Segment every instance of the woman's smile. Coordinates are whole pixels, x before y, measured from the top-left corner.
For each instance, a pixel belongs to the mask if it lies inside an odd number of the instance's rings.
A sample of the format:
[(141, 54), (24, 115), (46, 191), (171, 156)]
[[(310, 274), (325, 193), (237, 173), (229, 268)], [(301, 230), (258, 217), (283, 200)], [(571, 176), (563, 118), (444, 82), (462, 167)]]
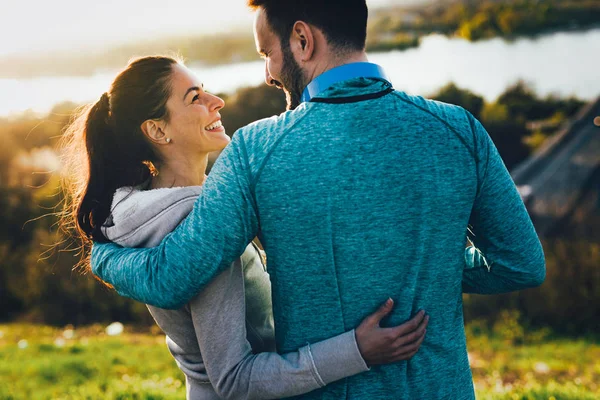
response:
[(204, 128), (207, 132), (218, 132), (223, 131), (225, 130), (223, 126), (222, 122), (220, 119), (216, 121)]

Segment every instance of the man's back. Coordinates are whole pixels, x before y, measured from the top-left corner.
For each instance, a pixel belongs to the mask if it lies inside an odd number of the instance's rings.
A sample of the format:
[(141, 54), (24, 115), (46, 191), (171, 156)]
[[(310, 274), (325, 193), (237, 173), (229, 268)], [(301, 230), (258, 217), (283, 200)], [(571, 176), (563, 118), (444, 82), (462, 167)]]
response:
[[(498, 293), (540, 285), (545, 276), (543, 251), (521, 199), (489, 136), (475, 119), (459, 107), (424, 100), (389, 90), (389, 83), (361, 78), (340, 82), (295, 111), (250, 125), (238, 131), (215, 165), (190, 215), (155, 249), (117, 249), (113, 244), (93, 247), (93, 271), (122, 294), (162, 308), (176, 308), (193, 297), (242, 253), (250, 240), (258, 234), (267, 252), (272, 285), (277, 351), (285, 352), (350, 330), (389, 296), (396, 301), (395, 311), (384, 324), (397, 325), (424, 308), (431, 317), (421, 350), (410, 361), (374, 367), (370, 371), (338, 382), (302, 397), (308, 399), (470, 399), (474, 397), (464, 334), (461, 292)], [(467, 226), (472, 224), (476, 244), (484, 253), (490, 267), (463, 269)], [(323, 364), (315, 351), (314, 364)]]
[[(365, 78), (336, 85), (320, 97), (337, 99), (332, 102), (311, 102), (276, 119), (261, 121), (239, 131), (249, 159), (250, 178), (260, 226), (259, 235), (269, 257), (278, 350), (286, 352), (356, 327), (368, 312), (389, 297), (395, 300), (396, 308), (386, 324), (399, 325), (423, 308), (431, 317), (425, 341), (415, 357), (409, 361), (373, 368), (370, 372), (336, 383), (302, 398), (366, 399), (411, 398), (473, 398), (472, 380), (467, 357), (462, 308), (462, 286), (467, 226), (485, 175), (487, 151), (482, 151), (483, 138), (477, 138), (473, 119), (461, 108), (392, 92), (377, 98), (368, 94), (385, 93), (385, 83)], [(539, 263), (539, 252), (532, 248), (533, 263)], [(514, 221), (507, 219), (506, 224), (522, 223), (523, 214)], [(530, 225), (523, 229), (531, 235)]]

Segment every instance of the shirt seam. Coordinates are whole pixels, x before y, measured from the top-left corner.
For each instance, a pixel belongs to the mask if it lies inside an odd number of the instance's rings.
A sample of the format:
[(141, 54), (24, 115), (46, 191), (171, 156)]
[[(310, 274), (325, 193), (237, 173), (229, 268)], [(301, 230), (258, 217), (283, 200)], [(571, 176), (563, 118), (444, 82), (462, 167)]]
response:
[(467, 142), (456, 129), (445, 120), (439, 116), (427, 109), (409, 100), (404, 98), (395, 90), (394, 94), (402, 101), (415, 107), (428, 114), (432, 116), (446, 126), (446, 128), (453, 132), (463, 144), (471, 154), (471, 156), (475, 158), (474, 149), (471, 148)]
[(470, 127), (472, 135), (475, 157), (474, 156), (475, 162), (475, 170), (478, 182), (477, 187), (475, 198), (478, 198), (481, 190), (481, 187), (479, 179), (479, 173), (478, 152), (478, 148), (477, 139), (474, 127), (474, 117), (465, 109), (465, 113), (469, 122)]
[(251, 170), (248, 158), (245, 139), (243, 135), (240, 135), (239, 157), (243, 159), (239, 161), (248, 168), (245, 168), (246, 178), (248, 182), (249, 186), (249, 196), (251, 200), (253, 209), (256, 217), (258, 232), (261, 232), (260, 217), (258, 207), (255, 194), (254, 186), (252, 182)]
[[(305, 118), (308, 114), (308, 109), (302, 115), (287, 128), (275, 142), (262, 161), (257, 171), (254, 179), (250, 181), (250, 188), (253, 194), (255, 192), (255, 188), (266, 165), (270, 159), (272, 155), (279, 146), (282, 140), (291, 132), (293, 128)], [(306, 107), (309, 107), (307, 103)], [(248, 162), (246, 158), (246, 163)], [(244, 144), (245, 147), (245, 141)]]
[[(477, 192), (475, 198), (479, 198), (481, 192), (481, 188), (482, 188), (487, 178), (487, 174), (489, 169), (489, 147), (487, 155), (486, 153), (484, 171), (481, 177), (481, 180), (479, 180), (479, 170), (478, 165), (479, 157), (478, 159), (479, 152), (477, 151), (475, 158), (476, 166), (476, 170), (478, 178), (478, 183)], [(469, 121), (470, 126), (474, 139), (474, 146), (477, 147), (477, 141), (476, 126), (474, 125), (475, 119), (471, 114)]]

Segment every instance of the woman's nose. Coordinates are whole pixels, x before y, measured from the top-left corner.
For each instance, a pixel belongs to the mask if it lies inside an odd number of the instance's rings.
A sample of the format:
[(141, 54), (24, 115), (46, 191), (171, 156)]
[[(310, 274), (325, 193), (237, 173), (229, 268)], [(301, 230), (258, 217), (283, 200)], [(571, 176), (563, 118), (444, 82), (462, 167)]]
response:
[(224, 107), (225, 103), (223, 99), (215, 95), (211, 95), (213, 98), (213, 111), (216, 111), (221, 109)]

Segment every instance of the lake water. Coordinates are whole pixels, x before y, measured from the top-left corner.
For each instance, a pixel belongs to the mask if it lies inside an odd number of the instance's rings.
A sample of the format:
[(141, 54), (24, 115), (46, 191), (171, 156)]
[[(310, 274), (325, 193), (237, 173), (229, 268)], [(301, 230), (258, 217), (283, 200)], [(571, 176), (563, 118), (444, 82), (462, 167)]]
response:
[[(412, 94), (427, 95), (451, 81), (462, 87), (484, 96), (488, 100), (493, 100), (509, 85), (520, 79), (527, 81), (541, 94), (575, 95), (585, 99), (590, 99), (600, 96), (600, 28), (582, 32), (560, 32), (533, 39), (522, 38), (512, 42), (496, 39), (473, 43), (457, 38), (450, 39), (439, 35), (432, 35), (423, 39), (420, 47), (403, 52), (371, 53), (368, 58), (385, 68), (396, 88)], [(92, 76), (84, 77), (51, 77), (24, 79), (0, 79), (0, 117), (30, 110), (42, 113), (47, 112), (57, 103), (67, 101), (81, 103), (93, 101), (106, 91), (117, 71), (100, 71)], [(211, 92), (234, 92), (238, 87), (258, 85), (263, 81), (263, 61), (252, 62), (212, 67), (190, 65)]]

